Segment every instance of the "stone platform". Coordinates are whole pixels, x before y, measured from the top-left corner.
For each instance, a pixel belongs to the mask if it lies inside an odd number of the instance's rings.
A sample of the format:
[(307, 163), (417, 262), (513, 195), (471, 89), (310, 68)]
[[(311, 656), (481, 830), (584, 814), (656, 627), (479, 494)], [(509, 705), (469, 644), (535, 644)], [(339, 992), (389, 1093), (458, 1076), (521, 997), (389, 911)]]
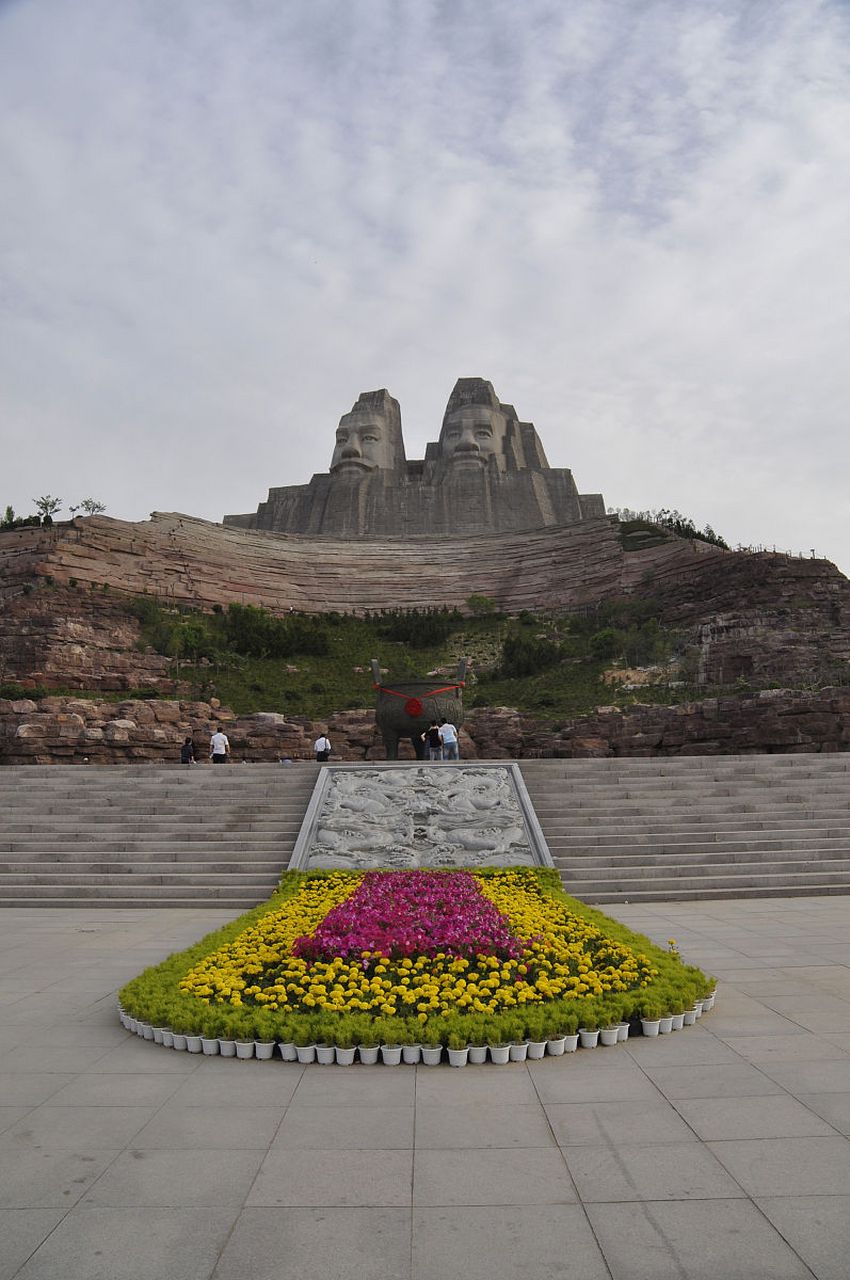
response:
[(225, 910), (0, 911), (0, 1275), (6, 1280), (297, 1280), (308, 1274), (331, 1280), (489, 1280), (494, 1275), (639, 1280), (846, 1280), (850, 1228), (850, 897), (610, 906), (609, 913), (663, 945), (673, 935), (684, 956), (720, 978), (718, 1007), (687, 1033), (502, 1068), (341, 1068), (203, 1058), (161, 1050), (122, 1031), (115, 1016), (115, 992), (129, 977), (234, 916)]

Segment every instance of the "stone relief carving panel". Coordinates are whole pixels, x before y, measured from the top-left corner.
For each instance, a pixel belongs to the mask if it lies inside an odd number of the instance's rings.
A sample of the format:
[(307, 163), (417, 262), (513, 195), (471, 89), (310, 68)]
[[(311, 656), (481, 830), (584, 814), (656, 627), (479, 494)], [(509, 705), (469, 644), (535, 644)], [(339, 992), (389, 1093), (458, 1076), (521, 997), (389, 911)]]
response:
[(417, 765), (362, 767), (332, 767), (323, 771), (290, 865), (304, 869), (346, 869), (529, 865), (551, 861), (531, 810), (531, 823), (526, 818), (530, 805), (521, 778), (517, 779), (512, 766), (423, 764)]

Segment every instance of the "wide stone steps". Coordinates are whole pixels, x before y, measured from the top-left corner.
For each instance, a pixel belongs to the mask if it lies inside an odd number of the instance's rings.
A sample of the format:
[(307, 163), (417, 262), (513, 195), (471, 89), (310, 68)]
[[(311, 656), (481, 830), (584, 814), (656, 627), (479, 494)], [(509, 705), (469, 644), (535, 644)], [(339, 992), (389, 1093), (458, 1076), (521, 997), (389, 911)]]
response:
[(520, 762), (524, 779), (556, 866), (568, 891), (588, 902), (649, 901), (683, 898), (850, 892), (850, 754), (734, 757)]
[(288, 863), (318, 772), (318, 765), (302, 764), (286, 768), (276, 765), (183, 768), (150, 766), (91, 768), (76, 766), (0, 768), (0, 904), (26, 906), (45, 905), (125, 907), (156, 906), (202, 906), (212, 901), (218, 906), (244, 910), (268, 896)]
[[(850, 892), (850, 753), (841, 755), (607, 760), (524, 761), (519, 765), (555, 862), (567, 890), (589, 902), (639, 901)], [(203, 906), (213, 900), (217, 906), (242, 910), (265, 898), (288, 862), (319, 768), (303, 763), (289, 768), (271, 765), (231, 766), (226, 769), (135, 766), (86, 768), (78, 766), (0, 768), (0, 901), (8, 905)]]

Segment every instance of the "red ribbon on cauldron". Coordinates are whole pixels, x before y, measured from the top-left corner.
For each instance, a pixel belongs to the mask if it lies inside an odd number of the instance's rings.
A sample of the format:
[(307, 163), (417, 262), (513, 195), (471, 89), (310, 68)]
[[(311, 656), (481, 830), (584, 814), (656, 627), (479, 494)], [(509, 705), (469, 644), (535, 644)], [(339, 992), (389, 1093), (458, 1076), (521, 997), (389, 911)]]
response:
[[(405, 699), (405, 713), (412, 718), (416, 718), (422, 715), (423, 709), (422, 701), (417, 697), (413, 697), (377, 684), (373, 687), (384, 693)], [(457, 683), (432, 690), (422, 695), (426, 698), (435, 696), (444, 692), (448, 692), (465, 687), (465, 682), (461, 681)]]

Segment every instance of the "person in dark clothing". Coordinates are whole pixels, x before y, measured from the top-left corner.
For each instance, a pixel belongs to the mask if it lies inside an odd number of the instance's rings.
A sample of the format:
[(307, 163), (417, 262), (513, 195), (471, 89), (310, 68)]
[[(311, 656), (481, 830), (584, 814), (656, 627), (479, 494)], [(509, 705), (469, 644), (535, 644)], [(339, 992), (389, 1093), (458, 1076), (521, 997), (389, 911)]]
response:
[(439, 727), (435, 719), (426, 731), (421, 734), (422, 741), (426, 743), (428, 752), (428, 759), (432, 761), (442, 759), (442, 744)]
[(193, 741), (191, 737), (187, 735), (181, 747), (180, 754), (181, 763), (187, 765), (196, 763), (195, 751)]

